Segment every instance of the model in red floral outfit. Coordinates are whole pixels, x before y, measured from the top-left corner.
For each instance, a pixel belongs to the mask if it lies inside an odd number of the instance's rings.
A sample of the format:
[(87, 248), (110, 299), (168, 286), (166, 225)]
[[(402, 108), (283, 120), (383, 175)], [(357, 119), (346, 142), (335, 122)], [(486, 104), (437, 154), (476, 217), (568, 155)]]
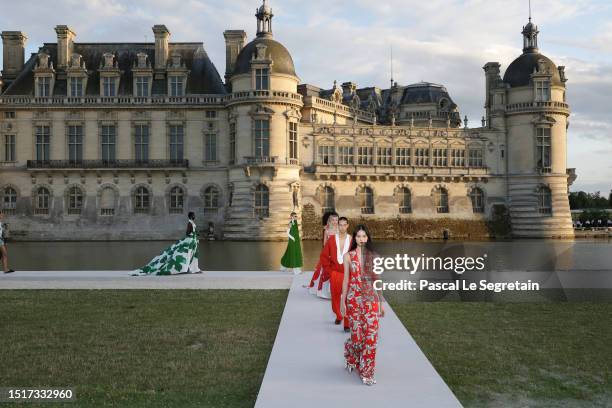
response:
[(344, 255), (344, 277), (340, 305), (342, 314), (348, 316), (350, 331), (350, 337), (346, 340), (344, 348), (345, 366), (350, 373), (355, 368), (366, 386), (375, 384), (374, 376), (379, 324), (379, 318), (384, 316), (382, 292), (374, 290), (373, 282), (379, 278), (373, 271), (373, 260), (377, 255), (372, 248), (372, 242), (366, 227), (358, 224), (353, 234), (353, 239), (349, 252)]

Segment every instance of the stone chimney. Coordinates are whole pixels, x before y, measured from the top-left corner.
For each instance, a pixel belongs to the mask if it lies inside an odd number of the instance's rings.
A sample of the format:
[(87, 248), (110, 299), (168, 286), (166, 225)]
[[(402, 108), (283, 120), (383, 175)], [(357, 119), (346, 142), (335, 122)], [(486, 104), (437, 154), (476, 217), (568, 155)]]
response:
[(156, 25), (152, 27), (155, 39), (155, 55), (154, 68), (156, 71), (160, 71), (165, 70), (167, 65), (169, 54), (169, 41), (170, 33), (165, 25)]
[(485, 72), (485, 81), (486, 79), (485, 87), (486, 91), (485, 100), (485, 107), (490, 108), (494, 102), (492, 100), (493, 96), (493, 91), (496, 86), (498, 81), (501, 80), (500, 73), (500, 67), (501, 65), (497, 62), (489, 62), (482, 68)]
[(25, 55), (25, 45), (27, 38), (23, 32), (17, 31), (3, 31), (1, 35), (3, 46), (3, 65), (2, 76), (3, 80), (14, 80), (23, 67)]
[(76, 35), (68, 26), (64, 25), (59, 25), (54, 28), (57, 34), (57, 66), (56, 68), (65, 70), (69, 65), (71, 57), (73, 53), (74, 43), (74, 39)]
[(242, 30), (224, 30), (224, 35), (226, 46), (226, 69), (225, 78), (227, 83), (229, 79), (232, 75), (234, 71), (235, 62), (239, 53), (245, 45), (246, 37), (246, 32)]

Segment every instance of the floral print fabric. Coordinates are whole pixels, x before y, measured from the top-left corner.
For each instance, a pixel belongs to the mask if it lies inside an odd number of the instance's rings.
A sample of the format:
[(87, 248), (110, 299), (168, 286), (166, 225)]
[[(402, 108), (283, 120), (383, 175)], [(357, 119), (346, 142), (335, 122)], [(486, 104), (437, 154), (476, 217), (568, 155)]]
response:
[(351, 262), (347, 298), (347, 313), (349, 322), (350, 336), (345, 343), (344, 354), (347, 367), (356, 368), (361, 378), (365, 380), (373, 380), (374, 375), (379, 323), (379, 307), (378, 298), (369, 279), (363, 274), (356, 251), (350, 251)]

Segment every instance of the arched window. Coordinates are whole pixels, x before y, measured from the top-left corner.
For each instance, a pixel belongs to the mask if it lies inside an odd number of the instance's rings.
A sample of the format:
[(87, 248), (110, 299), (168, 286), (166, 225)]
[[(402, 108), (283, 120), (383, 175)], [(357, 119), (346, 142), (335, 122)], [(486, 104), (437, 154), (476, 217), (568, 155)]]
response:
[(150, 194), (148, 189), (143, 186), (137, 187), (134, 197), (134, 213), (148, 213), (150, 209)]
[(102, 190), (100, 197), (100, 216), (113, 216), (115, 213), (115, 192), (111, 187), (107, 187)]
[(448, 197), (448, 193), (445, 188), (439, 187), (434, 192), (434, 204), (436, 208), (436, 213), (449, 213)]
[(15, 214), (16, 210), (17, 197), (17, 193), (15, 189), (11, 187), (6, 187), (3, 192), (2, 210), (4, 214), (10, 215)]
[(552, 215), (552, 196), (550, 188), (546, 186), (541, 186), (538, 191), (538, 209), (540, 214), (545, 215)]
[(219, 205), (219, 192), (217, 188), (213, 186), (210, 186), (205, 189), (204, 194), (204, 212), (217, 212)]
[(402, 214), (406, 214), (411, 213), (412, 210), (411, 205), (411, 193), (409, 189), (405, 187), (403, 187), (399, 190), (398, 194), (399, 198), (399, 212)]
[(254, 202), (254, 214), (260, 218), (269, 217), (269, 190), (267, 186), (261, 184), (256, 187), (255, 191)]
[(359, 199), (361, 211), (362, 214), (374, 214), (374, 197), (372, 189), (369, 187), (362, 187), (359, 192)]
[(50, 207), (50, 200), (51, 196), (49, 190), (44, 187), (39, 187), (36, 192), (34, 213), (37, 215), (48, 215)]
[(170, 201), (170, 205), (169, 212), (172, 214), (179, 214), (183, 213), (184, 207), (184, 193), (182, 188), (178, 186), (174, 186), (170, 191), (170, 196), (169, 194)]
[(81, 190), (78, 186), (74, 186), (69, 189), (67, 199), (68, 203), (68, 215), (78, 215), (82, 213), (83, 195)]
[(483, 213), (484, 211), (484, 195), (483, 191), (479, 188), (478, 187), (474, 187), (470, 192), (469, 196), (471, 201), (472, 207), (474, 213)]
[(322, 205), (322, 213), (325, 214), (325, 213), (335, 211), (335, 193), (332, 187), (326, 185), (322, 190), (321, 195), (322, 195), (321, 199)]

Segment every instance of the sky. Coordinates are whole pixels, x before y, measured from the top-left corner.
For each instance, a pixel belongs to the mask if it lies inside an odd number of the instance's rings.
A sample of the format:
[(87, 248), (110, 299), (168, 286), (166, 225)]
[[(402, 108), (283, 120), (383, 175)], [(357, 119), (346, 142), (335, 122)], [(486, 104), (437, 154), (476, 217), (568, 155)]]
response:
[[(302, 82), (329, 89), (335, 79), (340, 83), (353, 80), (360, 87), (371, 86), (388, 87), (390, 80), (390, 51), (392, 47), (394, 78), (401, 86), (422, 81), (444, 84), (463, 115), (467, 115), (472, 126), (478, 126), (483, 113), (484, 97), (484, 63), (498, 61), (503, 72), (522, 51), (522, 26), (527, 23), (529, 14), (528, 0), (268, 0), (274, 12), (273, 25), (274, 37), (290, 50), (296, 66), (296, 71)], [(601, 191), (606, 197), (612, 188), (612, 111), (607, 103), (612, 95), (612, 0), (532, 0), (532, 16), (540, 31), (539, 44), (540, 52), (566, 68), (567, 99), (572, 111), (568, 133), (568, 167), (577, 169), (578, 178), (569, 190)], [(26, 55), (36, 51), (43, 42), (56, 42), (55, 25), (66, 24), (77, 33), (76, 42), (153, 42), (152, 25), (165, 24), (171, 33), (170, 41), (201, 42), (222, 76), (225, 71), (225, 49), (223, 31), (227, 29), (244, 29), (252, 40), (256, 30), (255, 11), (262, 0), (90, 0), (18, 1), (1, 0), (4, 4), (0, 19), (0, 30), (22, 30), (28, 37)]]

